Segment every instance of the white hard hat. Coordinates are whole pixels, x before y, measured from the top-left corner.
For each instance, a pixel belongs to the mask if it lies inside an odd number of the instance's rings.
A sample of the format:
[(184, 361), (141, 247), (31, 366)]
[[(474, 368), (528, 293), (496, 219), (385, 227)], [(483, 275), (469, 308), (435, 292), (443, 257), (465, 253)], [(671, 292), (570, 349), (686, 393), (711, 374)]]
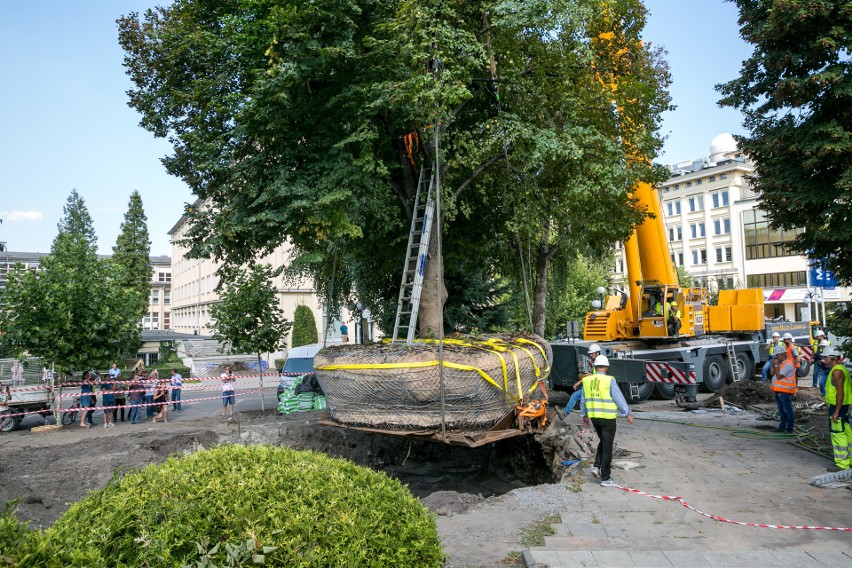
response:
[(779, 332), (774, 332), (772, 335), (773, 338), (777, 337), (780, 338), (781, 336)]
[(588, 348), (588, 352), (591, 353), (596, 353), (594, 352), (600, 353), (601, 349), (599, 345), (597, 344), (591, 344)]
[(816, 336), (814, 337), (824, 337), (825, 335), (825, 333), (821, 330), (817, 330), (814, 335)]
[(788, 339), (793, 340), (793, 338), (792, 334), (788, 333), (786, 333), (783, 335), (783, 339), (786, 340)]
[(841, 355), (840, 351), (838, 350), (836, 346), (828, 346), (827, 348), (822, 351), (822, 355), (828, 357), (834, 356), (835, 357), (840, 357)]
[(597, 367), (608, 367), (609, 365), (608, 358), (603, 355), (599, 355), (595, 358), (594, 362), (594, 366)]
[(829, 345), (828, 341), (826, 340), (822, 340), (819, 342), (819, 346), (821, 347), (825, 347)]

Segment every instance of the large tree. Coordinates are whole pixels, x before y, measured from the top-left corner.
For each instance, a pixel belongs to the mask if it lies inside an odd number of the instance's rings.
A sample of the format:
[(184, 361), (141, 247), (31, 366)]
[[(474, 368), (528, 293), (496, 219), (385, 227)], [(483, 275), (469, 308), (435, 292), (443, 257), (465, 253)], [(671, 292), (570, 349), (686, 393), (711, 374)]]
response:
[(755, 163), (754, 187), (760, 194), (760, 208), (767, 212), (772, 227), (787, 229), (805, 228), (797, 237), (793, 249), (817, 259), (824, 259), (844, 282), (852, 281), (852, 169), (852, 13), (848, 0), (736, 0), (740, 14), (741, 38), (755, 46), (751, 57), (743, 62), (739, 77), (716, 88), (724, 95), (719, 104), (740, 109), (744, 114), (749, 136), (737, 137), (740, 147)]
[(114, 278), (111, 263), (98, 258), (96, 238), (91, 218), (83, 200), (76, 191), (72, 191), (65, 206), (50, 253), (42, 259), (40, 271), (18, 270), (10, 273), (7, 286), (3, 293), (3, 309), (0, 313), (0, 332), (3, 343), (11, 346), (18, 352), (25, 351), (57, 365), (59, 369), (70, 371), (106, 366), (139, 343), (138, 318), (128, 316), (126, 305), (134, 300)]
[(135, 301), (129, 306), (130, 312), (138, 319), (143, 317), (148, 307), (151, 290), (151, 284), (150, 243), (146, 217), (139, 191), (133, 191), (121, 227), (120, 233), (113, 248), (112, 263), (117, 272), (114, 276), (118, 285), (124, 287), (128, 292), (132, 291)]
[(451, 272), (453, 258), (475, 258), (479, 281), (521, 274), (518, 250), (536, 250), (530, 288), (535, 290), (536, 329), (543, 329), (548, 263), (562, 246), (606, 245), (624, 237), (643, 214), (631, 206), (628, 189), (636, 179), (653, 180), (650, 161), (660, 144), (654, 133), (659, 113), (666, 108), (666, 73), (655, 55), (638, 40), (645, 14), (640, 0), (507, 1), (503, 0), (350, 0), (338, 2), (215, 1), (179, 0), (171, 6), (121, 18), (118, 25), (128, 73), (135, 84), (129, 103), (142, 114), (142, 125), (158, 136), (170, 138), (176, 152), (164, 160), (169, 172), (184, 179), (209, 207), (189, 211), (191, 254), (223, 260), (223, 270), (244, 265), (289, 239), (297, 251), (293, 267), (313, 277), (333, 312), (352, 292), (385, 322), (395, 303), (419, 170), (433, 163), (436, 132), (440, 138), (444, 254)]

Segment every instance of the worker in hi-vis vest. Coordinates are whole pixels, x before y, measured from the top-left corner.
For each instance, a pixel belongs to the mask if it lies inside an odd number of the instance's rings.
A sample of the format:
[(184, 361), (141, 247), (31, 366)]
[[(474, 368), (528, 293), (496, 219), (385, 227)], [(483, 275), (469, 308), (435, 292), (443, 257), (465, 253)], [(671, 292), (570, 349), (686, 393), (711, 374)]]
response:
[(616, 432), (616, 420), (619, 415), (625, 416), (630, 424), (634, 423), (629, 407), (614, 377), (607, 374), (609, 364), (606, 356), (600, 355), (594, 360), (595, 374), (589, 375), (583, 378), (583, 393), (580, 410), (584, 426), (588, 427), (590, 420), (600, 441), (596, 451), (594, 465), (591, 472), (593, 476), (601, 478), (601, 486), (612, 486), (617, 485), (611, 477), (611, 467), (613, 446)]
[(837, 471), (852, 468), (852, 429), (849, 422), (849, 412), (852, 401), (852, 383), (849, 372), (845, 365), (840, 362), (840, 353), (835, 346), (829, 346), (824, 348), (822, 353), (825, 358), (826, 364), (830, 367), (829, 378), (826, 384), (826, 394), (825, 399), (828, 406), (830, 437), (832, 443), (835, 466), (829, 467), (829, 471)]
[(765, 383), (767, 382), (767, 377), (773, 361), (774, 355), (774, 351), (779, 345), (781, 336), (779, 332), (774, 332), (772, 335), (772, 340), (767, 346), (769, 357), (764, 366), (762, 370), (762, 382)]
[(794, 411), (792, 405), (792, 396), (798, 392), (796, 371), (792, 360), (785, 349), (775, 349), (771, 371), (773, 378), (770, 388), (775, 394), (776, 402), (780, 417), (780, 422), (776, 431), (780, 432), (793, 433), (795, 421)]
[(601, 347), (597, 344), (591, 344), (588, 349), (588, 353), (589, 369), (585, 369), (586, 372), (581, 375), (579, 381), (577, 381), (573, 387), (573, 392), (564, 410), (565, 414), (569, 415), (573, 410), (582, 397), (582, 378), (588, 375), (595, 373), (594, 362), (598, 355), (600, 355)]

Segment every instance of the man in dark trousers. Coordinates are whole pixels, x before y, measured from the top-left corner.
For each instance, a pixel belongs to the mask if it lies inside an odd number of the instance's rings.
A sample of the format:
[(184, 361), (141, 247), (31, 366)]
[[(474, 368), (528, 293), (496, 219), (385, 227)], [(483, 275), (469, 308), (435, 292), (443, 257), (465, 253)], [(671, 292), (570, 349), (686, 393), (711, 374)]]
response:
[(614, 377), (607, 374), (609, 364), (606, 356), (600, 355), (594, 360), (595, 374), (589, 375), (583, 378), (583, 394), (580, 411), (583, 418), (583, 424), (588, 427), (590, 420), (600, 441), (596, 453), (592, 476), (601, 478), (601, 486), (607, 487), (616, 485), (615, 481), (611, 479), (611, 467), (613, 448), (616, 430), (616, 420), (618, 415), (625, 416), (631, 425), (635, 422), (626, 401)]

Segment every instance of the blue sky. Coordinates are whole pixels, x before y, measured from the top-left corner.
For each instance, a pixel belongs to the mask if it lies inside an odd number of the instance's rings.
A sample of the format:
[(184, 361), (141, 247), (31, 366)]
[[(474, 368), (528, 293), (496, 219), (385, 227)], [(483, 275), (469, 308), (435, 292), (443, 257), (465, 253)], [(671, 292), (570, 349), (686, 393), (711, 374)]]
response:
[[(0, 69), (4, 70), (0, 99), (0, 220), (0, 237), (13, 251), (48, 252), (69, 193), (74, 188), (82, 195), (93, 218), (101, 253), (111, 253), (132, 190), (140, 191), (147, 215), (153, 254), (172, 255), (167, 231), (180, 219), (184, 204), (194, 198), (183, 182), (166, 174), (160, 160), (172, 148), (138, 126), (139, 115), (127, 105), (126, 92), (131, 86), (122, 66), (123, 54), (117, 42), (116, 17), (163, 3), (143, 0), (104, 0), (28, 2), (0, 0)], [(714, 85), (734, 78), (750, 50), (739, 38), (735, 5), (719, 0), (645, 0), (651, 13), (644, 40), (665, 47), (673, 79), (671, 91), (676, 110), (665, 114), (662, 132), (668, 137), (659, 162), (670, 163), (705, 156), (711, 139), (720, 132), (742, 133), (740, 114), (730, 109), (718, 109)]]

